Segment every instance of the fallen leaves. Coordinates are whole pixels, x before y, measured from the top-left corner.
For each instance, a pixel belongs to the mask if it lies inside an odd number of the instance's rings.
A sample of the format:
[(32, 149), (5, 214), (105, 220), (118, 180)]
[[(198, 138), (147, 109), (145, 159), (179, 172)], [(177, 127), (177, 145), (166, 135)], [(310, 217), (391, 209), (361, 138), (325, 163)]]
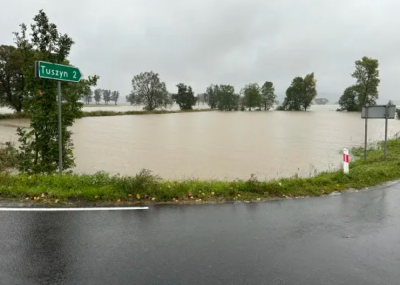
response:
[(132, 197), (133, 195), (132, 194), (128, 194), (128, 197)]
[(140, 199), (140, 194), (136, 194), (136, 199), (140, 200), (138, 199)]

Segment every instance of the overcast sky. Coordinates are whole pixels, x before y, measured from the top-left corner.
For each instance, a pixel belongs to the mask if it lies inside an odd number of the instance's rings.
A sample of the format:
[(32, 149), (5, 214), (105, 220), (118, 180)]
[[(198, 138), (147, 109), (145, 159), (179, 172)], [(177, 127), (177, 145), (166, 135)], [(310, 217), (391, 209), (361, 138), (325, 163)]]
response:
[(66, 1), (44, 0), (0, 0), (1, 13), (0, 22), (0, 44), (13, 44), (13, 31), (18, 31), (20, 23), (31, 24), (34, 16), (40, 9), (44, 9), (51, 21), (58, 26), (59, 32), (68, 34), (76, 43), (72, 48), (70, 59), (86, 75), (100, 75), (99, 88), (119, 90), (123, 98), (131, 91), (131, 77), (143, 71), (159, 72), (161, 80), (165, 81), (170, 92), (176, 92), (175, 85), (181, 82), (191, 85), (196, 93), (203, 93), (209, 84), (233, 84), (238, 92), (246, 83), (271, 81), (275, 84), (277, 94), (282, 96), (294, 77), (315, 72), (319, 95), (335, 102), (346, 87), (355, 82), (350, 75), (354, 69), (354, 61), (365, 55), (379, 59), (381, 80), (379, 89), (382, 102), (391, 99), (399, 101), (398, 83), (400, 78), (400, 1), (392, 0), (199, 0), (72, 0)]

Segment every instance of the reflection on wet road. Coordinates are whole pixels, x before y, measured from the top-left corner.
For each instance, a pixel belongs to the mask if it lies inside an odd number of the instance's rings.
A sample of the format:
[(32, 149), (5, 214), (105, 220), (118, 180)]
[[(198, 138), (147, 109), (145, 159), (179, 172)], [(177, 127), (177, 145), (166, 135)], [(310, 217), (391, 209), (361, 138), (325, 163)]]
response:
[(273, 201), (265, 203), (179, 206), (153, 206), (144, 211), (79, 212), (0, 212), (0, 284), (305, 284), (397, 284), (400, 279), (400, 245), (399, 241), (400, 225), (400, 186), (396, 185), (385, 189), (327, 197), (296, 200)]

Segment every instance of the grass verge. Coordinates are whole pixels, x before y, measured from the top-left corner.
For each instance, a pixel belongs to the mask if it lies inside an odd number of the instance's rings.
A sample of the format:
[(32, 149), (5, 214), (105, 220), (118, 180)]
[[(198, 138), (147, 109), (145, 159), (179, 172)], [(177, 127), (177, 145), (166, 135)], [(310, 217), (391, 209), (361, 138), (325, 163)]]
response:
[(292, 178), (269, 181), (259, 181), (253, 177), (246, 181), (207, 181), (195, 180), (173, 181), (164, 180), (145, 169), (135, 176), (111, 176), (105, 173), (99, 173), (92, 175), (30, 175), (25, 174), (13, 175), (4, 172), (0, 173), (0, 198), (15, 198), (38, 201), (44, 200), (60, 202), (67, 201), (134, 203), (177, 202), (198, 202), (213, 201), (217, 202), (243, 200), (252, 201), (276, 198), (307, 196), (319, 196), (351, 188), (357, 189), (374, 186), (378, 184), (400, 178), (400, 139), (388, 141), (388, 157), (384, 160), (381, 143), (374, 149), (369, 150), (367, 163), (360, 159), (363, 153), (363, 148), (352, 149), (353, 161), (350, 165), (350, 175), (346, 175), (339, 171), (322, 173), (310, 178)]

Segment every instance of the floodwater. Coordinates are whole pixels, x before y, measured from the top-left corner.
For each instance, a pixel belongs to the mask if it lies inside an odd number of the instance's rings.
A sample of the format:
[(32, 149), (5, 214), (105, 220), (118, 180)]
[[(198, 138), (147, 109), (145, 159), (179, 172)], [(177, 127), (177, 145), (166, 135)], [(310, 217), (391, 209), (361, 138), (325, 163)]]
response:
[[(115, 174), (132, 175), (144, 168), (149, 169), (164, 178), (176, 179), (191, 178), (214, 179), (247, 179), (254, 173), (260, 180), (294, 176), (309, 176), (322, 171), (338, 169), (342, 161), (341, 149), (362, 146), (364, 139), (364, 122), (358, 113), (347, 113), (335, 112), (338, 106), (328, 105), (326, 106), (313, 106), (309, 112), (209, 112), (137, 116), (91, 117), (78, 120), (72, 128), (77, 168), (73, 171), (81, 173), (94, 173), (98, 171), (105, 171)], [(2, 120), (0, 124), (0, 141), (16, 141), (15, 130), (17, 126), (23, 126), (29, 123), (25, 120)], [(384, 139), (384, 120), (369, 120), (369, 143)], [(389, 136), (393, 136), (400, 131), (400, 120), (389, 120)], [(133, 107), (102, 107), (109, 109), (125, 110)], [(95, 106), (86, 109), (96, 110)]]

